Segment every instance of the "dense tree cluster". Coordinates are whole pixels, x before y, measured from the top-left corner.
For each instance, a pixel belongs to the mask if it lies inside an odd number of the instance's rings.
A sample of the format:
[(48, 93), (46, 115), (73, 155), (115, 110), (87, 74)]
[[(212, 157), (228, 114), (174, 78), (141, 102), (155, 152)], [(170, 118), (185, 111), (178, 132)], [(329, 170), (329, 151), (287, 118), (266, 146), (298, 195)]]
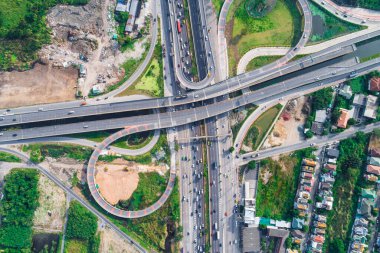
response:
[(69, 208), (68, 213), (68, 217), (66, 235), (68, 238), (72, 238), (84, 240), (88, 240), (92, 239), (95, 235), (97, 230), (97, 219), (95, 215), (90, 212), (77, 201), (72, 201)]
[(3, 200), (1, 202), (1, 217), (0, 238), (0, 244), (2, 247), (20, 250), (31, 247), (32, 233), (32, 224), (34, 213), (38, 205), (39, 192), (38, 191), (38, 183), (39, 175), (37, 171), (33, 169), (14, 169), (5, 177), (4, 196)]
[(332, 100), (333, 92), (332, 88), (327, 88), (314, 92), (312, 95), (312, 104), (313, 110), (320, 110), (325, 109), (328, 107)]

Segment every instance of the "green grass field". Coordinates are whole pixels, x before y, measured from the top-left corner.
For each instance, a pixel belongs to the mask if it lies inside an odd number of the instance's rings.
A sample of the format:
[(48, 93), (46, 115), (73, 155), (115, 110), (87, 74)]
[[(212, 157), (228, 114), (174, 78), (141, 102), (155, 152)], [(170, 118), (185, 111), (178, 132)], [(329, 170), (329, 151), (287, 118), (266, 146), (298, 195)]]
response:
[(65, 247), (64, 252), (67, 253), (74, 253), (72, 252), (81, 253), (87, 253), (88, 251), (88, 242), (74, 239), (70, 239), (65, 242)]
[(271, 126), (282, 107), (281, 105), (278, 105), (271, 108), (265, 112), (253, 123), (248, 131), (248, 132), (244, 139), (244, 144), (249, 146), (254, 150), (256, 150), (267, 132), (268, 131), (269, 131)]
[(152, 97), (164, 97), (164, 88), (163, 90), (164, 82), (163, 74), (162, 51), (162, 46), (158, 43), (155, 48), (153, 57), (149, 65), (146, 69), (143, 75), (132, 85), (125, 90), (121, 92), (118, 96), (139, 95), (146, 95)]
[(326, 11), (310, 0), (309, 6), (313, 16), (318, 16), (322, 22), (321, 24), (317, 24), (324, 27), (323, 32), (317, 33), (313, 30), (312, 34), (308, 43), (309, 44), (315, 44), (320, 42), (325, 41), (347, 34), (364, 29), (365, 27), (350, 23), (338, 18), (332, 14)]
[(13, 155), (5, 152), (0, 152), (0, 161), (4, 162), (8, 162), (19, 163), (21, 162), (21, 159), (16, 156)]
[(250, 17), (244, 7), (245, 0), (235, 0), (230, 9), (227, 19), (226, 35), (228, 43), (229, 67), (229, 71), (231, 76), (235, 75), (238, 62), (243, 55), (250, 50), (257, 47), (274, 46), (292, 46), (298, 41), (301, 35), (302, 19), (294, 1), (288, 0), (278, 0), (276, 5), (272, 11), (265, 17), (258, 19)]
[[(278, 162), (271, 159), (265, 159), (260, 162), (260, 176), (258, 182), (258, 186), (256, 202), (256, 206), (257, 216), (262, 217), (266, 217), (279, 220), (290, 220), (293, 216), (293, 204), (297, 189), (299, 176), (301, 169), (301, 162), (303, 157), (312, 157), (312, 149), (308, 148), (309, 149), (300, 150), (295, 152), (289, 156), (281, 156)], [(266, 171), (271, 174), (266, 183), (264, 180)]]
[(257, 69), (275, 61), (281, 58), (283, 56), (260, 56), (255, 58), (250, 61), (246, 68), (246, 72), (251, 71), (255, 69)]

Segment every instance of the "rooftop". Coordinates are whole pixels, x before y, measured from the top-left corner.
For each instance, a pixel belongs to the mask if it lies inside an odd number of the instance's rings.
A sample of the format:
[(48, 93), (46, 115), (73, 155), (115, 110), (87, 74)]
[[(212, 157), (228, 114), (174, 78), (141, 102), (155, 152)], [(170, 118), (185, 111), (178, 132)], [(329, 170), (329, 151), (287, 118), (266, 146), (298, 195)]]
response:
[(371, 173), (376, 175), (380, 175), (380, 166), (372, 165), (368, 164), (370, 165), (367, 165), (366, 171), (369, 173)]
[(370, 79), (369, 83), (368, 90), (373, 91), (380, 91), (380, 77), (374, 77)]
[(362, 94), (355, 94), (353, 102), (354, 105), (361, 106), (365, 106), (366, 98), (366, 96)]
[(320, 123), (324, 123), (327, 117), (327, 115), (326, 110), (317, 110), (316, 112), (315, 121)]
[(259, 253), (260, 251), (260, 232), (258, 228), (256, 227), (243, 227), (242, 233), (243, 249), (243, 253)]
[(340, 109), (340, 111), (341, 113), (337, 123), (337, 127), (344, 128), (348, 127), (347, 126), (347, 123), (349, 119), (349, 111), (345, 109)]
[(333, 157), (336, 158), (339, 156), (339, 150), (330, 148), (327, 149), (327, 154), (329, 157)]

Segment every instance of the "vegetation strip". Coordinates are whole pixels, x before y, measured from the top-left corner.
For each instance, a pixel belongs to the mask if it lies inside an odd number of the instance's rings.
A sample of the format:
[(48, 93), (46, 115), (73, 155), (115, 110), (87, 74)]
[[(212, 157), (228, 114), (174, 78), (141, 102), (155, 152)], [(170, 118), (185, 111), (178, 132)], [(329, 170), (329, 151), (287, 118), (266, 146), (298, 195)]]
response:
[(278, 104), (264, 112), (251, 126), (248, 131), (243, 141), (245, 145), (249, 146), (253, 149), (251, 150), (256, 150), (262, 142), (263, 140), (270, 128), (273, 124), (282, 108), (282, 105)]
[[(358, 132), (355, 137), (344, 140), (340, 142), (339, 147), (340, 154), (337, 163), (337, 175), (333, 190), (334, 205), (332, 210), (328, 214), (327, 223), (330, 225), (327, 227), (326, 242), (324, 245), (329, 252), (346, 252), (348, 247), (351, 231), (351, 229), (355, 215), (360, 191), (356, 190), (361, 186), (364, 186), (365, 181), (359, 179), (363, 178), (363, 174), (366, 158), (366, 153), (368, 142), (368, 135), (364, 135), (362, 132)], [(342, 251), (342, 244), (345, 250)]]
[(17, 163), (21, 163), (22, 161), (19, 157), (15, 156), (15, 155), (0, 151), (0, 161), (5, 162)]

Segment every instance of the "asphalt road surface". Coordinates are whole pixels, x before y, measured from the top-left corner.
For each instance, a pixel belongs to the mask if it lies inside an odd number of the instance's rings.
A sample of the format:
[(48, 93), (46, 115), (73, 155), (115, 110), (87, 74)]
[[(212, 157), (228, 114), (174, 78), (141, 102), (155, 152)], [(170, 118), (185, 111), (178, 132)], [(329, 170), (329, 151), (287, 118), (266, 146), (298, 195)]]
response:
[(280, 99), (284, 96), (297, 93), (307, 92), (307, 90), (318, 88), (323, 88), (326, 84), (337, 81), (343, 81), (349, 78), (348, 74), (355, 70), (359, 76), (377, 68), (380, 64), (380, 59), (377, 59), (358, 64), (352, 67), (343, 68), (338, 70), (333, 76), (328, 68), (322, 71), (317, 73), (319, 80), (315, 80), (315, 73), (310, 73), (308, 78), (304, 76), (301, 78), (297, 78), (275, 85), (269, 86), (253, 92), (247, 92), (240, 96), (219, 102), (180, 111), (160, 113), (135, 117), (109, 119), (85, 122), (27, 128), (19, 130), (5, 131), (0, 138), (0, 142), (12, 141), (20, 139), (26, 139), (69, 134), (110, 129), (115, 129), (129, 126), (148, 125), (148, 130), (159, 128), (164, 128), (181, 125), (205, 119), (221, 114), (250, 103), (259, 103), (271, 101), (275, 99)]
[[(14, 125), (16, 124), (61, 119), (81, 117), (85, 116), (130, 111), (136, 111), (145, 109), (162, 108), (187, 104), (208, 99), (213, 98), (233, 92), (237, 90), (246, 88), (252, 85), (289, 73), (295, 72), (300, 70), (307, 66), (314, 65), (352, 52), (353, 48), (349, 46), (342, 48), (337, 48), (318, 53), (288, 64), (274, 71), (270, 70), (264, 71), (260, 73), (250, 72), (221, 82), (216, 85), (206, 88), (201, 91), (197, 91), (188, 93), (186, 98), (180, 99), (173, 97), (168, 97), (156, 99), (151, 99), (121, 102), (100, 103), (91, 105), (81, 106), (80, 102), (76, 101), (68, 103), (60, 103), (45, 105), (4, 110), (0, 110), (0, 122), (0, 126)], [(257, 74), (256, 78), (250, 75)]]

